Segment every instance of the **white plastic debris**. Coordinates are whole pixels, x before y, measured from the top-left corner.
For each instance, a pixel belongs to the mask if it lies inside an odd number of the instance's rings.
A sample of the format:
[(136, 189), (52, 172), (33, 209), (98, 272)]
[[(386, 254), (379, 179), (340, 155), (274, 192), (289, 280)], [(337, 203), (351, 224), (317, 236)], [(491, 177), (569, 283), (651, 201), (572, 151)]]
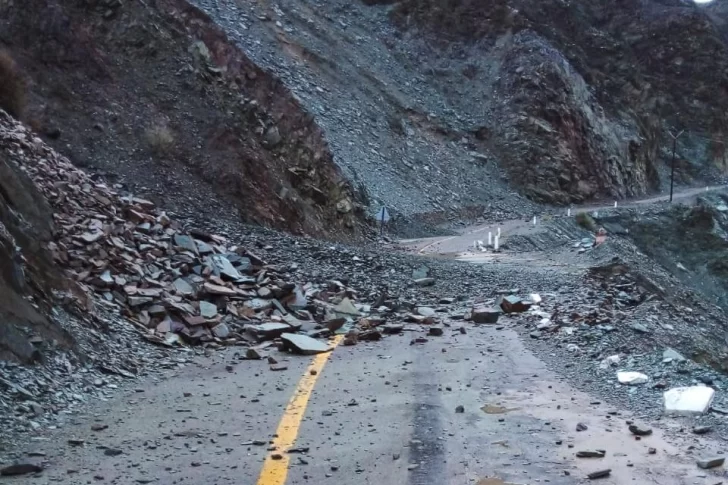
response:
[(538, 294), (534, 293), (529, 295), (529, 300), (533, 302), (534, 304), (538, 304), (541, 303), (542, 299), (542, 297)]
[(693, 386), (689, 387), (682, 387), (670, 389), (664, 393), (664, 406), (666, 414), (677, 415), (693, 415), (702, 414), (708, 411), (713, 400), (715, 392), (712, 388), (705, 386)]
[(616, 366), (620, 363), (621, 359), (620, 359), (619, 355), (613, 355), (606, 358), (601, 362), (599, 367), (602, 369), (606, 369), (610, 367), (611, 366)]
[(621, 371), (617, 373), (617, 378), (620, 383), (626, 385), (637, 385), (646, 383), (649, 381), (649, 377), (643, 373), (637, 372), (625, 371)]
[(574, 344), (570, 344), (567, 346), (567, 350), (570, 352), (576, 352), (580, 351), (580, 347), (578, 345)]

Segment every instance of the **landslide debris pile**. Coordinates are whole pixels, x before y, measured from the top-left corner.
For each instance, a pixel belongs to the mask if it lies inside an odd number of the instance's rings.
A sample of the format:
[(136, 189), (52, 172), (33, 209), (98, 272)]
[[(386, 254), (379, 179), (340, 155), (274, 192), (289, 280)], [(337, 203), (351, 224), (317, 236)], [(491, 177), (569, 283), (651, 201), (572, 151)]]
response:
[[(103, 182), (96, 180), (47, 147), (27, 129), (5, 117), (0, 133), (3, 145), (12, 158), (33, 181), (52, 208), (56, 235), (47, 245), (53, 259), (83, 291), (98, 295), (98, 304), (119, 310), (140, 329), (144, 338), (158, 344), (232, 343), (245, 338), (241, 333), (247, 323), (276, 320), (283, 323), (273, 327), (295, 331), (301, 326), (291, 312), (308, 320), (313, 318), (306, 310), (308, 297), (319, 294), (319, 290), (287, 282), (289, 267), (279, 267), (264, 261), (248, 249), (228, 244), (224, 238), (199, 231), (187, 231), (163, 211), (149, 201), (120, 193)], [(246, 329), (251, 333), (270, 330), (265, 327)]]

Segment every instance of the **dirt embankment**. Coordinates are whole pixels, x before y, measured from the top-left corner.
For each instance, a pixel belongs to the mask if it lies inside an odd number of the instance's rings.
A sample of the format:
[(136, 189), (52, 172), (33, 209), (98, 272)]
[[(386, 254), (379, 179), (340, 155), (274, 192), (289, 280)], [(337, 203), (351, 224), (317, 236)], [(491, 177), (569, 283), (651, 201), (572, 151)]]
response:
[(20, 6), (16, 3), (0, 5), (0, 45), (6, 46), (29, 76), (31, 96), (25, 120), (48, 141), (77, 164), (102, 175), (181, 214), (207, 220), (234, 220), (241, 217), (246, 221), (297, 233), (336, 239), (353, 239), (366, 230), (360, 200), (335, 166), (321, 130), (281, 82), (258, 67), (230, 42), (206, 15), (181, 0), (153, 0), (142, 2), (121, 2), (110, 0), (71, 2), (33, 0)]
[[(433, 0), (419, 1), (403, 0), (393, 7), (391, 17), (410, 37), (425, 36), (434, 44), (433, 55), (450, 60), (449, 67), (463, 66), (458, 85), (471, 85), (469, 100), (480, 99), (479, 103), (460, 102), (462, 110), (479, 110), (491, 114), (478, 129), (480, 142), (497, 154), (512, 183), (535, 200), (558, 203), (581, 202), (604, 196), (621, 198), (641, 195), (663, 187), (672, 139), (668, 133), (687, 129), (678, 142), (678, 180), (686, 183), (726, 172), (725, 113), (728, 102), (728, 45), (723, 32), (726, 12), (717, 7), (705, 8), (677, 0), (566, 2), (551, 0)], [(457, 61), (450, 53), (458, 51)]]

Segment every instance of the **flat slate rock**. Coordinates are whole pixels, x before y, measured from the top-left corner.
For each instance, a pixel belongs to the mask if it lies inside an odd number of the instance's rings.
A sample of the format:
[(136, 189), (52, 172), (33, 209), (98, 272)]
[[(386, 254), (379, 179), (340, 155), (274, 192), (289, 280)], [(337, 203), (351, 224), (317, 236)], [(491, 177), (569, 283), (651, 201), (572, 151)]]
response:
[(16, 476), (28, 474), (41, 472), (43, 470), (40, 466), (30, 463), (19, 463), (0, 468), (0, 475), (5, 476)]
[(279, 337), (283, 334), (292, 330), (290, 325), (283, 323), (271, 322), (248, 327), (249, 331), (255, 335), (259, 340), (271, 340)]
[(199, 301), (200, 311), (200, 315), (205, 318), (214, 318), (218, 314), (218, 310), (216, 305), (205, 301)]
[(320, 341), (304, 335), (293, 334), (289, 333), (284, 333), (280, 336), (286, 346), (286, 347), (298, 353), (305, 355), (312, 355), (329, 351), (329, 347), (327, 344)]
[(501, 312), (495, 308), (482, 306), (477, 307), (473, 308), (471, 318), (474, 323), (491, 324), (497, 323)]
[(699, 468), (706, 469), (714, 468), (723, 465), (725, 461), (725, 457), (721, 456), (719, 457), (715, 457), (703, 459), (697, 461), (697, 465)]
[(676, 415), (698, 415), (707, 412), (714, 398), (715, 392), (712, 388), (704, 386), (692, 386), (690, 387), (682, 387), (670, 389), (664, 393), (664, 409), (667, 414)]

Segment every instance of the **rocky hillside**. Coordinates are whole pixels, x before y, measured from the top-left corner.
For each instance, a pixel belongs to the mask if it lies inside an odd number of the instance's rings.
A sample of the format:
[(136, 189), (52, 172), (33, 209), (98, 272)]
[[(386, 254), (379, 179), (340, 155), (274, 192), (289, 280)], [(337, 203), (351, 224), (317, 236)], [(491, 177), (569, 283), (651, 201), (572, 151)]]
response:
[(165, 206), (181, 215), (206, 215), (208, 219), (234, 220), (241, 216), (245, 221), (302, 234), (345, 239), (359, 237), (364, 229), (361, 195), (341, 175), (319, 126), (280, 81), (251, 62), (206, 15), (182, 1), (121, 2), (108, 0), (72, 2), (38, 0), (19, 8), (12, 2), (0, 2), (0, 42), (18, 62), (29, 79), (29, 105), (23, 119), (72, 162)]
[(687, 183), (704, 174), (725, 171), (725, 110), (728, 100), (725, 94), (728, 59), (724, 26), (726, 18), (720, 1), (703, 9), (690, 1), (662, 0), (576, 2), (516, 0), (401, 1), (394, 7), (391, 17), (412, 37), (423, 35), (437, 42), (435, 52), (443, 64), (454, 50), (460, 51), (458, 65), (473, 67), (451, 75), (454, 82), (492, 87), (478, 96), (489, 115), (484, 121), (490, 129), (489, 144), (499, 156), (502, 165), (525, 192), (541, 200), (558, 202), (581, 201), (606, 195), (621, 197), (641, 194), (661, 187), (660, 175), (671, 143), (669, 131), (689, 130), (679, 141), (680, 179)]
[(678, 143), (678, 182), (688, 184), (723, 173), (723, 160), (725, 49), (721, 11), (716, 7), (702, 8), (689, 1), (663, 0), (575, 2), (520, 0), (455, 0), (338, 2), (280, 1), (274, 8), (251, 2), (195, 0), (256, 62), (272, 71), (293, 90), (323, 127), (337, 162), (349, 178), (361, 183), (375, 201), (409, 214), (478, 205), (525, 207), (524, 203), (507, 192), (507, 183), (537, 201), (562, 204), (602, 198), (625, 198), (664, 189), (667, 156), (672, 140), (669, 133), (687, 129)]

